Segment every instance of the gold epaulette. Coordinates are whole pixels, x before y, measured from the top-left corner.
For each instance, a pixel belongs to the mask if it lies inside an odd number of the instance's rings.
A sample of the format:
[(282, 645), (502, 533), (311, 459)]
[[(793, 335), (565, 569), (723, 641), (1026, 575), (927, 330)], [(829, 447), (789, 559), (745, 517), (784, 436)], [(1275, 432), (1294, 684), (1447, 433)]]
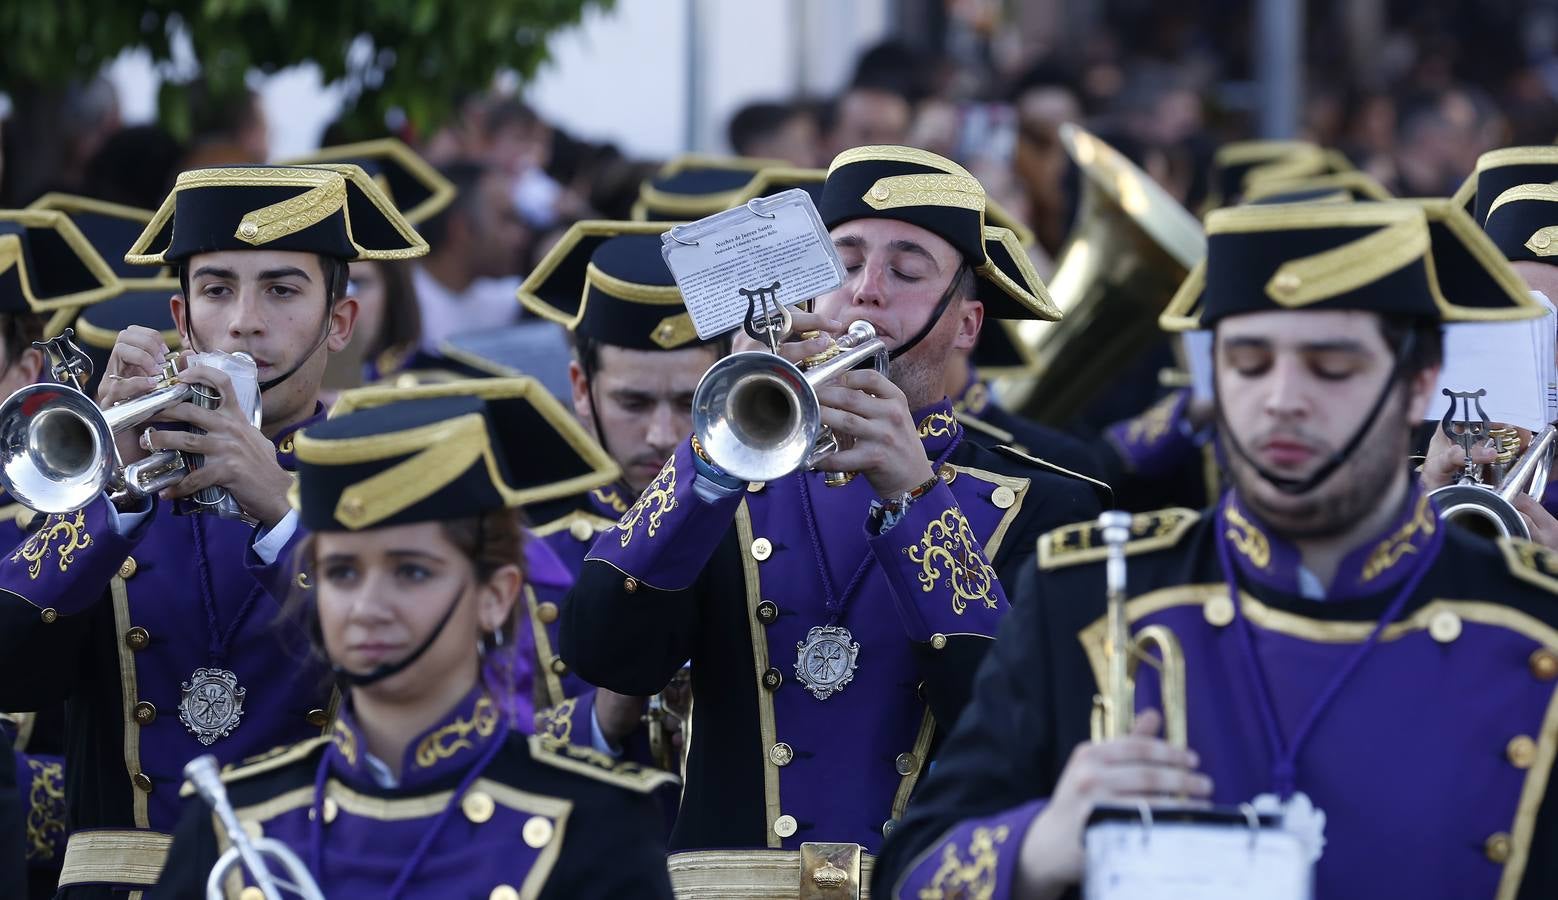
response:
[(1558, 554), (1532, 541), (1514, 537), (1503, 537), (1498, 540), (1498, 545), (1508, 564), (1512, 575), (1521, 580), (1558, 594)]
[(644, 767), (634, 763), (619, 761), (592, 748), (531, 735), (529, 741), (532, 757), (539, 762), (639, 793), (648, 793), (663, 785), (679, 783), (680, 779), (662, 770)]
[(1010, 445), (1000, 445), (994, 448), (995, 452), (1044, 469), (1062, 475), (1086, 482), (1095, 488), (1108, 505), (1112, 505), (1114, 494), (1112, 486), (1101, 480), (1067, 469)]
[[(1042, 571), (1106, 559), (1107, 549), (1097, 521), (1087, 521), (1058, 528), (1040, 537), (1038, 544), (1038, 566)], [(1125, 547), (1127, 555), (1135, 555), (1175, 546), (1200, 518), (1200, 512), (1185, 508), (1174, 507), (1132, 515), (1131, 536)]]
[[(222, 767), (221, 778), (224, 783), (231, 783), (281, 768), (314, 753), (322, 745), (331, 742), (330, 736), (320, 736), (290, 745), (280, 746), (245, 759), (238, 763)], [(189, 797), (195, 793), (193, 785), (186, 780), (181, 786), (179, 797)]]

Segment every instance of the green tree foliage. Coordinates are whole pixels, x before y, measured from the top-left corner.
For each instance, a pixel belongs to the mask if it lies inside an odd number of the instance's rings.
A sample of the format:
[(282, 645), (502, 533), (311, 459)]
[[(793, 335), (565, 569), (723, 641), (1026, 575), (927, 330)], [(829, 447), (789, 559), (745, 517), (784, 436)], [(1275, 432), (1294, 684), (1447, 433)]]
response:
[[(146, 48), (159, 65), (173, 61), (176, 35), (187, 34), (211, 96), (238, 96), (251, 69), (269, 73), (309, 61), (320, 65), (325, 81), (346, 87), (346, 114), (359, 123), (382, 123), (388, 110), (401, 109), (417, 127), (430, 127), (442, 121), (462, 92), (484, 88), (497, 71), (512, 70), (528, 78), (546, 58), (546, 40), (553, 31), (578, 22), (587, 7), (609, 7), (614, 0), (142, 0), (0, 0), (0, 32), (6, 43), (0, 54), (0, 90), (47, 89), (91, 74), (129, 48)], [(188, 133), (187, 110), (182, 116), (178, 83), (172, 82), (161, 103), (165, 125), (176, 133)]]

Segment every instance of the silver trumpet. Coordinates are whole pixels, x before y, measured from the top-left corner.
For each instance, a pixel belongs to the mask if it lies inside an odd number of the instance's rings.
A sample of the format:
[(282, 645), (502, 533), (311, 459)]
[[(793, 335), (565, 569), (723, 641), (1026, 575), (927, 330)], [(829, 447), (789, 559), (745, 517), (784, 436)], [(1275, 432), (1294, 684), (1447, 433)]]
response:
[[(288, 895), (308, 900), (324, 900), (323, 894), (303, 861), (288, 847), (276, 839), (264, 837), (252, 840), (238, 819), (220, 778), (218, 765), (214, 756), (207, 754), (195, 758), (185, 766), (184, 774), (199, 794), (211, 807), (222, 826), (231, 845), (220, 857), (207, 878), (206, 900), (221, 900), (227, 896), (224, 885), (235, 866), (241, 866), (255, 886), (240, 894), (247, 900), (254, 891), (265, 900), (281, 900)], [(284, 875), (273, 873), (270, 866), (273, 861)]]
[[(1514, 505), (1515, 499), (1523, 492), (1539, 501), (1545, 491), (1558, 443), (1558, 426), (1549, 424), (1533, 437), (1529, 446), (1515, 463), (1519, 440), (1513, 429), (1495, 428), (1479, 403), (1487, 390), (1461, 392), (1445, 388), (1441, 392), (1451, 400), (1441, 422), (1441, 430), (1450, 441), (1461, 445), (1469, 464), (1457, 483), (1434, 490), (1430, 495), (1442, 518), (1489, 537), (1519, 537), (1530, 540), (1529, 527)], [(1479, 443), (1491, 437), (1500, 449), (1499, 459), (1490, 466), (1493, 484), (1484, 482), (1482, 475), (1470, 461), (1471, 450)]]
[[(737, 353), (719, 361), (704, 374), (695, 392), (693, 403), (693, 434), (709, 460), (725, 472), (749, 482), (769, 481), (815, 465), (839, 448), (838, 438), (821, 423), (821, 407), (814, 389), (869, 361), (879, 373), (887, 373), (888, 349), (869, 322), (856, 320), (828, 351), (795, 365), (773, 352), (751, 351)], [(828, 473), (827, 482), (833, 486), (847, 482), (851, 473)]]
[[(144, 498), (176, 484), (201, 464), (200, 457), (166, 449), (126, 465), (119, 459), (115, 434), (136, 428), (179, 402), (193, 402), (205, 408), (216, 408), (221, 396), (199, 384), (179, 382), (172, 357), (164, 363), (160, 386), (145, 395), (102, 409), (80, 387), (91, 374), (92, 362), (72, 343), (70, 329), (60, 336), (35, 345), (49, 354), (56, 383), (40, 383), (20, 388), (0, 405), (0, 485), (25, 506), (43, 513), (61, 514), (79, 511), (106, 489), (114, 500)], [(225, 489), (214, 487), (203, 490), (194, 499), (200, 508), (236, 519), (243, 513)]]

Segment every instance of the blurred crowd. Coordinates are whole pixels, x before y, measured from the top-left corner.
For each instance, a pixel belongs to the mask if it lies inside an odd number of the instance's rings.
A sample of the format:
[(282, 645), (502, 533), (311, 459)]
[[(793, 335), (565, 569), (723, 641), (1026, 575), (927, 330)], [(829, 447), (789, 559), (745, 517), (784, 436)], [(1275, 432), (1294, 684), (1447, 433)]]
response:
[[(832, 97), (778, 97), (747, 103), (727, 119), (723, 152), (810, 167), (825, 165), (841, 148), (904, 142), (963, 162), (1004, 208), (1033, 229), (1040, 273), (1063, 243), (1076, 207), (1078, 182), (1056, 136), (1062, 122), (1080, 122), (1137, 162), (1192, 211), (1206, 201), (1211, 154), (1221, 143), (1256, 136), (1259, 95), (1252, 80), (1260, 43), (1252, 4), (1205, 0), (1171, 5), (1120, 0), (1100, 5), (1083, 37), (1047, 48), (1021, 36), (998, 2), (945, 3), (939, 46), (931, 50), (893, 39), (864, 51), (845, 87)], [(1451, 194), (1483, 151), (1502, 145), (1550, 143), (1558, 133), (1558, 2), (1307, 3), (1304, 90), (1298, 136), (1337, 149), (1400, 197)], [(449, 311), (459, 305), (463, 327), (488, 328), (519, 316), (512, 289), (571, 223), (585, 218), (629, 219), (641, 183), (660, 166), (616, 145), (579, 140), (511, 94), (477, 90), (457, 103), (450, 121), (426, 133), (397, 133), (460, 189), (453, 206), (423, 226), (434, 253), (392, 289), (415, 299), (420, 321), (392, 321), (368, 353), (410, 343), (434, 349), (455, 326)], [(123, 126), (113, 85), (101, 77), (63, 89), (0, 122), (0, 208), (21, 207), (48, 191), (68, 191), (140, 208), (156, 208), (178, 171), (195, 166), (272, 161), (266, 117), (256, 94), (237, 104), (189, 91), (190, 140), (178, 141), (158, 125)], [(336, 123), (319, 136), (324, 146), (370, 137)]]

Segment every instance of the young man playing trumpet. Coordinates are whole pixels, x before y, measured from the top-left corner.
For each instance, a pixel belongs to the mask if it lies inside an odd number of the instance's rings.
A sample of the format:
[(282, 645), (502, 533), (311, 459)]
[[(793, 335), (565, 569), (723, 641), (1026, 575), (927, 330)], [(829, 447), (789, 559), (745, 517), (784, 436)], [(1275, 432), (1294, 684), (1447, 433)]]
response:
[[(224, 765), (317, 733), (330, 722), (321, 670), (303, 663), (307, 637), (272, 630), (288, 578), (285, 549), (296, 536), (296, 516), (287, 506), (294, 431), (323, 415), (316, 398), (327, 355), (350, 339), (356, 304), (345, 292), (345, 264), (354, 259), (416, 257), (426, 246), (357, 167), (202, 168), (186, 172), (125, 259), (131, 263), (178, 266), (183, 288), (170, 302), (170, 315), (186, 350), (248, 353), (257, 365), (263, 420), (259, 428), (245, 417), (230, 378), (210, 366), (188, 366), (177, 378), (221, 395), (215, 410), (181, 402), (161, 413), (168, 425), (117, 435), (119, 456), (126, 465), (164, 448), (200, 454), (204, 463), (158, 497), (111, 499), (106, 491), (75, 511), (44, 517), (0, 567), (0, 708), (33, 709), (65, 701), (68, 711), (66, 764), (68, 842), (60, 889), (66, 896), (107, 896), (115, 890), (141, 890), (155, 882), (175, 819), (183, 766), (191, 757), (211, 751)], [(132, 327), (120, 333), (96, 400), (103, 408), (151, 392), (167, 349), (156, 329)], [(246, 518), (175, 514), (175, 504), (213, 485), (226, 491)]]
[(1138, 669), (1135, 731), (1112, 740), (1089, 741), (1089, 716), (1104, 669), (1105, 554), (1096, 524), (1071, 525), (1041, 539), (1034, 590), (1024, 592), (979, 675), (973, 701), (877, 867), (877, 888), (890, 896), (1059, 897), (1084, 878), (1083, 834), (1097, 804), (1188, 800), (1240, 805), (1266, 793), (1285, 801), (1303, 793), (1325, 814), (1323, 851), (1315, 870), (1315, 897), (1538, 897), (1558, 892), (1558, 860), (1535, 849), (1550, 846), (1555, 798), (1548, 779), (1558, 741), (1558, 557), (1522, 540), (1486, 541), (1443, 523), (1403, 464), (1410, 434), (1435, 394), (1443, 321), (1529, 317), (1539, 312), (1518, 279), (1457, 207), (1392, 202), (1241, 207), (1208, 217), (1209, 257), (1190, 275), (1163, 319), (1166, 327), (1214, 329), (1219, 438), (1227, 451), (1233, 488), (1206, 513), (1174, 508), (1134, 517), (1128, 544), (1128, 627), (1167, 626), (1184, 648), (1188, 748), (1158, 739), (1162, 688), (1150, 665)]
[[(954, 346), (971, 347), (983, 316), (1052, 318), (1058, 314), (1008, 231), (984, 227), (984, 189), (961, 168), (934, 154), (902, 147), (861, 147), (836, 158), (818, 206), (848, 273), (842, 287), (818, 299), (815, 313), (794, 313), (794, 333), (779, 352), (793, 362), (824, 352), (850, 322), (868, 321), (893, 353), (889, 375), (857, 370), (817, 389), (822, 421), (843, 437), (845, 447), (819, 465), (763, 484), (748, 484), (720, 470), (695, 441), (684, 439), (641, 497), (594, 545), (563, 610), (562, 655), (583, 678), (621, 693), (655, 693), (690, 658), (694, 701), (682, 807), (671, 842), (673, 886), (737, 897), (799, 890), (801, 883), (862, 888), (874, 854), (926, 767), (937, 721), (951, 722), (963, 704), (974, 667), (1009, 606), (996, 573), (1013, 574), (1031, 565), (1032, 540), (1051, 523), (1097, 509), (1091, 485), (1015, 456), (986, 451), (967, 439), (942, 389)], [(859, 473), (844, 487), (826, 486), (824, 471)]]

